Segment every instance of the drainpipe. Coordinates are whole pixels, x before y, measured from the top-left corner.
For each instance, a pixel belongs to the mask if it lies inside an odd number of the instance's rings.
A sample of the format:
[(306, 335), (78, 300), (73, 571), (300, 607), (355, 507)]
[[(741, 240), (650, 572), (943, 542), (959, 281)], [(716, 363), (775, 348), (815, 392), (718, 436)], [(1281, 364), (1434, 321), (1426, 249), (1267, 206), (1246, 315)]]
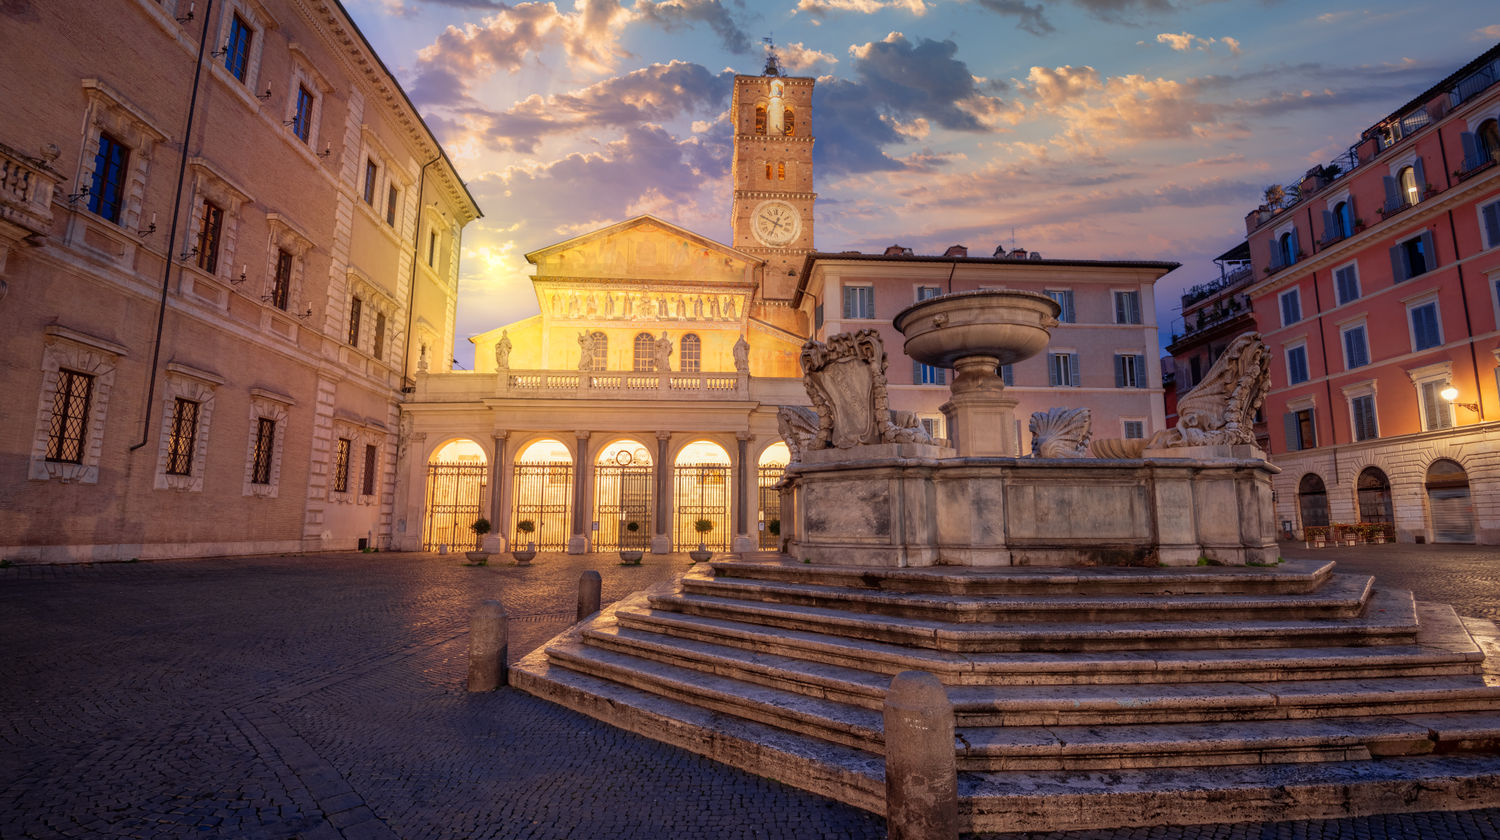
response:
[(1447, 213), (1451, 237), (1455, 253), (1455, 266), (1458, 275), (1459, 285), (1465, 320), (1466, 333), (1469, 338), (1468, 344), (1471, 356), (1471, 362), (1476, 388), (1476, 402), (1479, 423), (1485, 421), (1484, 406), (1478, 371), (1477, 359), (1468, 298), (1452, 210), (1448, 209)]
[(442, 159), (441, 148), (436, 156), (423, 165), (419, 173), (418, 216), (414, 227), (413, 258), (410, 274), (407, 304), (408, 314), (406, 329), (406, 344), (403, 351), (402, 393), (410, 393), (414, 386), (409, 386), (410, 350), (414, 315), (415, 284), (417, 276), (417, 264), (420, 257), (421, 234), (422, 230), (421, 219), (422, 208), (425, 197), (425, 176), (427, 168)]
[(178, 172), (157, 316), (156, 329), (151, 363), (148, 376), (148, 387), (143, 409), (141, 441), (128, 448), (132, 452), (145, 446), (148, 442), (166, 310), (178, 227), (189, 147), (206, 48), (208, 44), (209, 22), (212, 16), (213, 0), (206, 0), (200, 42), (179, 161)]

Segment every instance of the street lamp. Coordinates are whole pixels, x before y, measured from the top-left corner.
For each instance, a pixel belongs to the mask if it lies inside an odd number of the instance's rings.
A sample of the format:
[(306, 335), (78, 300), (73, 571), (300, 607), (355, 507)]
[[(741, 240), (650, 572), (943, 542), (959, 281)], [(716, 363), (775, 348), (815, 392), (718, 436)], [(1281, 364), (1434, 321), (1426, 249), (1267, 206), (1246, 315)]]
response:
[(1463, 407), (1478, 413), (1479, 408), (1477, 403), (1456, 402), (1459, 392), (1455, 387), (1450, 384), (1440, 392), (1440, 396), (1445, 400), (1453, 405)]

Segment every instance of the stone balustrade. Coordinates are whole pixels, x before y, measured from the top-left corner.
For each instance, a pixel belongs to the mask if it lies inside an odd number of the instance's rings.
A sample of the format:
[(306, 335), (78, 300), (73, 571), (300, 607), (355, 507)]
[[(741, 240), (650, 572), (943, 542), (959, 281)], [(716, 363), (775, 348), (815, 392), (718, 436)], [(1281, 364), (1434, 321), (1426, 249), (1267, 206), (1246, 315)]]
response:
[(789, 383), (791, 401), (804, 404), (807, 398), (801, 394), (800, 379), (761, 379), (753, 380), (746, 372), (659, 372), (536, 370), (511, 369), (497, 373), (457, 372), (417, 374), (418, 399), (428, 401), (455, 401), (490, 396), (556, 399), (594, 399), (626, 396), (634, 400), (694, 400), (751, 399), (766, 388), (766, 383)]
[(42, 236), (49, 232), (53, 223), (52, 200), (60, 176), (49, 168), (44, 161), (24, 155), (5, 145), (0, 143), (0, 239), (16, 241), (32, 236)]

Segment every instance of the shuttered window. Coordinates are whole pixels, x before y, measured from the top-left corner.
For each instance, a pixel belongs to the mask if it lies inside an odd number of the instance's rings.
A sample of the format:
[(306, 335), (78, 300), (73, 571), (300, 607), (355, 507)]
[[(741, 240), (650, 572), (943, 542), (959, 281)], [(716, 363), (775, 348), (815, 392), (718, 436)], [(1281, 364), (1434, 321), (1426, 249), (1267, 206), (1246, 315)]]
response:
[(1454, 426), (1452, 405), (1441, 397), (1441, 391), (1449, 384), (1445, 381), (1437, 380), (1421, 383), (1419, 390), (1424, 431), (1448, 428)]
[(1338, 303), (1342, 305), (1357, 299), (1361, 296), (1356, 265), (1349, 265), (1337, 269), (1334, 274)]
[(873, 286), (845, 286), (843, 290), (843, 317), (847, 319), (874, 319)]
[(1343, 339), (1346, 368), (1351, 369), (1364, 366), (1369, 363), (1368, 342), (1364, 324), (1347, 328), (1343, 332)]
[(1485, 240), (1486, 248), (1500, 247), (1500, 200), (1481, 206), (1480, 211)]
[(1284, 415), (1284, 423), (1287, 447), (1289, 451), (1296, 451), (1313, 448), (1317, 445), (1316, 441), (1314, 409), (1308, 408), (1297, 411), (1290, 412)]
[(1413, 350), (1419, 351), (1439, 346), (1443, 343), (1439, 321), (1437, 300), (1410, 307), (1409, 311), (1411, 323)]
[(1062, 387), (1067, 386), (1076, 387), (1080, 385), (1080, 373), (1077, 353), (1054, 353), (1049, 356), (1049, 385), (1056, 387)]
[(1141, 324), (1140, 296), (1138, 291), (1115, 291), (1114, 295), (1115, 309), (1115, 322), (1121, 324)]
[(1287, 348), (1286, 357), (1289, 384), (1296, 384), (1307, 381), (1309, 377), (1307, 354), (1305, 344)]
[(946, 384), (946, 372), (944, 368), (928, 365), (913, 361), (913, 383), (920, 385), (941, 385)]
[(1434, 269), (1437, 265), (1433, 240), (1430, 231), (1425, 231), (1418, 236), (1401, 242), (1389, 250), (1394, 282), (1401, 282)]
[(1060, 305), (1061, 311), (1057, 319), (1062, 323), (1076, 323), (1076, 315), (1074, 307), (1073, 290), (1053, 290), (1049, 289), (1044, 292)]
[(1115, 387), (1120, 388), (1141, 388), (1147, 386), (1144, 355), (1136, 354), (1116, 354), (1114, 358), (1115, 378)]
[(1374, 396), (1373, 394), (1366, 394), (1352, 398), (1350, 403), (1353, 425), (1353, 433), (1355, 441), (1362, 441), (1378, 437)]
[(1282, 327), (1301, 321), (1302, 317), (1300, 303), (1300, 290), (1292, 289), (1280, 294), (1279, 298)]

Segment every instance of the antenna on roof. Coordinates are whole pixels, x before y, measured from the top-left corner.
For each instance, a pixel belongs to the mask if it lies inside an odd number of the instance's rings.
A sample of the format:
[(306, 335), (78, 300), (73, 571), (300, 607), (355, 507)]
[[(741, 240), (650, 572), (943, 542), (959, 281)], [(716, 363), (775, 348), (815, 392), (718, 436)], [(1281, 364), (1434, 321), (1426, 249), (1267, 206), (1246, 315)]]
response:
[(768, 36), (762, 38), (766, 51), (766, 64), (762, 75), (769, 76), (782, 76), (782, 71), (779, 64), (779, 60), (775, 49), (773, 36)]

